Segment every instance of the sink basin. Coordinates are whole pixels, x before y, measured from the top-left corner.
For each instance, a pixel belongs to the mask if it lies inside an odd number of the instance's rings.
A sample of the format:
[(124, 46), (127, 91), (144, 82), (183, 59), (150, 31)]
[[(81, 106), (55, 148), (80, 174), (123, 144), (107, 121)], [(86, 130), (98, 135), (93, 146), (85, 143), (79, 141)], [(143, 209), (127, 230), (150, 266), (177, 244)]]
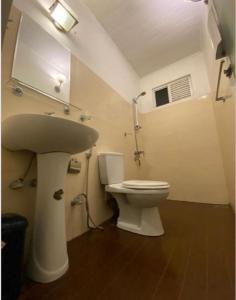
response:
[(35, 211), (32, 244), (27, 266), (28, 277), (38, 282), (45, 283), (53, 281), (59, 278), (67, 271), (69, 266), (68, 259), (65, 224), (65, 204), (63, 198), (65, 182), (69, 163), (72, 154), (82, 152), (92, 147), (98, 138), (98, 132), (92, 128), (67, 119), (54, 116), (37, 114), (20, 114), (9, 117), (2, 122), (2, 143), (7, 149), (15, 151), (20, 150), (29, 150), (37, 153), (37, 186)]
[(29, 150), (38, 153), (61, 152), (73, 154), (82, 152), (92, 147), (98, 138), (98, 132), (94, 129), (82, 124), (63, 118), (52, 115), (32, 114), (17, 114), (9, 117), (2, 122), (2, 142), (5, 147), (10, 150)]

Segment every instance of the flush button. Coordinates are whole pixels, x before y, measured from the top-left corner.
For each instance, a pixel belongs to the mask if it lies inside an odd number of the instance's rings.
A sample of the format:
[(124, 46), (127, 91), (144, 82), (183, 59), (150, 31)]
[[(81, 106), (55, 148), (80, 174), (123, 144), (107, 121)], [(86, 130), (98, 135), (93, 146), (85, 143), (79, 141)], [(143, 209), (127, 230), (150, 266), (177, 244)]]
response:
[(62, 198), (63, 193), (64, 195), (64, 191), (61, 189), (59, 189), (59, 190), (55, 192), (53, 196), (55, 200), (61, 200)]

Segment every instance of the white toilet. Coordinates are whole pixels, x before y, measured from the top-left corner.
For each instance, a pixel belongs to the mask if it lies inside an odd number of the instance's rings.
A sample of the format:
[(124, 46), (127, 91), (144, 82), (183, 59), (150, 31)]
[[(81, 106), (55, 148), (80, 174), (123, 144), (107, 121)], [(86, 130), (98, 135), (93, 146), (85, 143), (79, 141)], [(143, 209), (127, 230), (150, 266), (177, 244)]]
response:
[(168, 182), (135, 180), (123, 181), (124, 177), (124, 173), (123, 154), (119, 153), (110, 152), (108, 153), (100, 153), (98, 157), (101, 183), (105, 185), (105, 190), (113, 195), (116, 200), (117, 200), (120, 212), (117, 225), (120, 228), (138, 234), (150, 236), (157, 236), (162, 235), (164, 231), (157, 204), (166, 199), (169, 193), (169, 186)]

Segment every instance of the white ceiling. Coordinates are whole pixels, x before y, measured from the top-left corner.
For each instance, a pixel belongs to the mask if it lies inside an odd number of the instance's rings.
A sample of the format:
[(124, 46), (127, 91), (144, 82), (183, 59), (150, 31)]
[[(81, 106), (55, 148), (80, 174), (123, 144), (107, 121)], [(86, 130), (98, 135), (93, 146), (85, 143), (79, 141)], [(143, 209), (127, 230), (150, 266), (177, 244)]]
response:
[(201, 45), (200, 33), (204, 2), (189, 2), (185, 0), (82, 0), (90, 9), (126, 57), (137, 73), (141, 77), (187, 56), (200, 50)]

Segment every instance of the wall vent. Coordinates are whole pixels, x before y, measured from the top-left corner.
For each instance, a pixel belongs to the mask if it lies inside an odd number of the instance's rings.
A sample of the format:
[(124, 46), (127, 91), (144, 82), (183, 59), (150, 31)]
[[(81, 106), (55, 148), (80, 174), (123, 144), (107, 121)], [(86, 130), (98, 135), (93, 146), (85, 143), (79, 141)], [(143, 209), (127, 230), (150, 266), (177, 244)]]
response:
[(192, 94), (191, 91), (190, 75), (183, 77), (174, 81), (169, 84), (170, 88), (170, 92), (172, 101), (176, 101), (182, 99), (191, 97)]
[(180, 78), (153, 89), (153, 91), (155, 102), (155, 106), (160, 106), (183, 99), (189, 98), (192, 96), (191, 75), (187, 75)]

